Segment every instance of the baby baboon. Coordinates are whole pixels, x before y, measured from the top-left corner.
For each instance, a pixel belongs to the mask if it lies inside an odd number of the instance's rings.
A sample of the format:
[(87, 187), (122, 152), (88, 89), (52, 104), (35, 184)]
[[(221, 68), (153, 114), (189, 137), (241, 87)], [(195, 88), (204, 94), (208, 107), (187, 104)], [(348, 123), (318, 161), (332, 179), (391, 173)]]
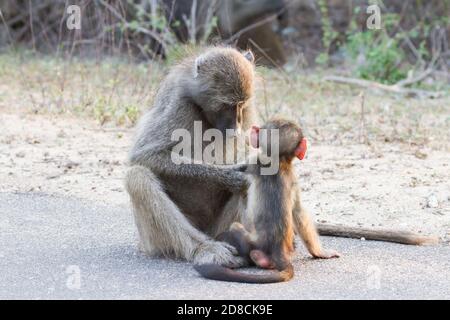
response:
[[(253, 147), (259, 147), (261, 152), (258, 154), (256, 164), (249, 164), (245, 172), (253, 175), (253, 180), (250, 186), (246, 220), (248, 224), (245, 227), (238, 223), (234, 223), (229, 230), (218, 237), (236, 247), (239, 253), (249, 264), (253, 263), (264, 268), (274, 268), (278, 271), (264, 275), (258, 275), (243, 273), (215, 264), (196, 265), (195, 269), (204, 277), (215, 280), (251, 283), (269, 283), (287, 281), (293, 277), (293, 267), (291, 261), (291, 257), (294, 250), (294, 241), (293, 210), (296, 197), (295, 190), (296, 179), (292, 163), (295, 157), (303, 160), (306, 150), (306, 141), (300, 128), (294, 123), (287, 120), (279, 119), (270, 121), (261, 128), (267, 133), (267, 139), (260, 139), (258, 127), (252, 128), (251, 139)], [(269, 161), (276, 161), (278, 165), (277, 173), (272, 175), (263, 175), (262, 168), (269, 165)], [(274, 154), (273, 143), (278, 143), (279, 150), (278, 154)], [(278, 140), (271, 137), (273, 130), (278, 130)], [(337, 252), (334, 256), (338, 256)]]
[[(214, 240), (215, 236), (228, 229), (233, 222), (240, 221), (246, 206), (245, 192), (249, 184), (247, 174), (236, 170), (234, 166), (217, 166), (207, 160), (177, 164), (171, 160), (171, 151), (179, 143), (171, 138), (176, 129), (184, 129), (194, 137), (194, 123), (199, 122), (203, 131), (212, 128), (221, 130), (241, 128), (245, 130), (251, 126), (255, 112), (251, 99), (253, 93), (254, 59), (250, 51), (243, 53), (231, 48), (216, 47), (207, 50), (198, 57), (188, 57), (180, 64), (172, 68), (162, 83), (156, 95), (153, 106), (141, 119), (137, 129), (137, 136), (130, 154), (130, 167), (126, 177), (126, 188), (130, 196), (142, 250), (151, 255), (162, 255), (181, 258), (200, 264), (211, 263), (235, 267), (245, 263), (233, 247), (226, 243)], [(296, 195), (293, 214), (294, 225), (312, 255), (316, 257), (327, 258), (334, 253), (322, 250), (316, 229), (310, 217), (301, 206), (298, 186), (293, 186)], [(202, 152), (212, 142), (203, 142), (200, 147)], [(235, 137), (226, 135), (226, 139), (235, 139)], [(224, 150), (224, 157), (229, 153)]]

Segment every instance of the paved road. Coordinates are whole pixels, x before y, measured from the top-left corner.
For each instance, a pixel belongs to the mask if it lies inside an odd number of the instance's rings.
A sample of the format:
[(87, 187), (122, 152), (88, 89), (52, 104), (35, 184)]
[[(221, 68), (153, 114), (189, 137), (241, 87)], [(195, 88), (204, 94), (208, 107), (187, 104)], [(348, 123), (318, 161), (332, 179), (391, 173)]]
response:
[(295, 260), (296, 275), (294, 280), (287, 283), (260, 286), (209, 281), (199, 278), (189, 263), (147, 258), (136, 250), (136, 236), (130, 212), (127, 207), (111, 207), (79, 200), (35, 194), (22, 194), (0, 193), (0, 299), (142, 299), (258, 299), (374, 299), (433, 298), (450, 299), (450, 246), (416, 247), (376, 242), (331, 238), (323, 238), (324, 245), (340, 250), (344, 255), (341, 259), (331, 260), (311, 260), (302, 247)]

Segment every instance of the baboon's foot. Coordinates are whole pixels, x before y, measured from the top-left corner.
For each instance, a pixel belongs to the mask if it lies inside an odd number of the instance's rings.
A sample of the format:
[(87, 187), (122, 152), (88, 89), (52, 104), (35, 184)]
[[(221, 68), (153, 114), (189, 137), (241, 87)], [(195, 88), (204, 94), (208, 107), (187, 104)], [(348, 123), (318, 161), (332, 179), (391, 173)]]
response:
[(334, 250), (328, 249), (323, 249), (317, 254), (313, 254), (314, 258), (327, 259), (333, 258), (337, 258), (341, 256), (342, 255), (338, 252)]
[(196, 251), (193, 261), (196, 264), (217, 264), (225, 266), (232, 268), (237, 268), (242, 266), (246, 263), (243, 258), (237, 255), (237, 251), (234, 247), (227, 243), (210, 240), (199, 245)]
[(162, 252), (155, 247), (149, 243), (144, 243), (143, 241), (139, 241), (137, 246), (138, 250), (138, 251), (147, 256), (157, 258), (157, 257), (161, 257), (163, 256)]
[(252, 260), (258, 267), (266, 269), (272, 269), (275, 267), (274, 266), (270, 259), (263, 251), (259, 250), (254, 250), (250, 251), (250, 256)]
[(241, 223), (237, 222), (233, 222), (230, 227), (230, 231), (237, 231), (246, 232), (245, 228), (244, 227)]

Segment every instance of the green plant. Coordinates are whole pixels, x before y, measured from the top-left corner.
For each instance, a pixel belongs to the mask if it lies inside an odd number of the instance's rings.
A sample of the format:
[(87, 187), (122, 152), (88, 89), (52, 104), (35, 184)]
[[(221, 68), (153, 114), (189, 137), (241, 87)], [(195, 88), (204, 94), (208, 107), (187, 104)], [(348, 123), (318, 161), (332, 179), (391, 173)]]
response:
[(376, 32), (370, 29), (369, 31), (359, 32), (348, 36), (348, 40), (345, 46), (345, 50), (352, 62), (353, 68), (353, 72), (360, 78), (378, 81), (389, 84), (395, 83), (400, 80), (406, 77), (407, 71), (403, 68), (402, 63), (405, 59), (405, 54), (399, 45), (398, 39), (394, 37), (390, 37), (386, 32)]
[(356, 23), (356, 16), (361, 13), (362, 7), (356, 6), (354, 10), (347, 35), (347, 40), (343, 47), (343, 49), (349, 62), (350, 68), (355, 76), (365, 79), (372, 80), (388, 84), (393, 84), (406, 77), (407, 73), (405, 66), (406, 54), (400, 44), (405, 34), (403, 31), (399, 31), (398, 26), (400, 18), (396, 13), (384, 13), (382, 16), (382, 28), (379, 30), (361, 30)]
[(117, 123), (120, 124), (128, 123), (132, 124), (136, 123), (140, 114), (140, 110), (138, 106), (132, 105), (130, 105), (125, 107), (125, 111), (123, 115), (122, 116), (118, 118)]

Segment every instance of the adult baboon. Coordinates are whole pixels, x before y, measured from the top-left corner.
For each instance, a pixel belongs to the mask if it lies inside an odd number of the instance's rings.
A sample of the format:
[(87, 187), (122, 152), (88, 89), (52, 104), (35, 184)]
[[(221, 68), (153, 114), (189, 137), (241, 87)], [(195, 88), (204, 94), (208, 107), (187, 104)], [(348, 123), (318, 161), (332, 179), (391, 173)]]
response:
[[(132, 204), (142, 249), (152, 255), (159, 254), (181, 258), (200, 264), (213, 263), (234, 267), (241, 265), (242, 261), (233, 247), (226, 243), (213, 240), (216, 235), (227, 230), (233, 222), (239, 221), (245, 209), (248, 178), (232, 166), (220, 166), (205, 162), (176, 164), (171, 161), (171, 151), (178, 141), (171, 141), (172, 133), (177, 129), (185, 129), (194, 136), (194, 121), (200, 121), (203, 130), (217, 128), (223, 132), (227, 129), (236, 129), (240, 127), (245, 130), (252, 124), (255, 111), (251, 101), (253, 90), (254, 66), (253, 56), (249, 51), (243, 54), (232, 48), (211, 48), (197, 58), (188, 58), (171, 70), (162, 83), (155, 98), (153, 107), (143, 116), (138, 127), (136, 140), (130, 154), (131, 167), (127, 172), (126, 185)], [(301, 206), (297, 186), (293, 186), (297, 195), (294, 205), (294, 226), (304, 241), (311, 254), (316, 257), (328, 257), (329, 253), (321, 249), (317, 232), (311, 219)], [(209, 143), (203, 142), (201, 146), (203, 150)], [(227, 135), (227, 139), (236, 139)]]

